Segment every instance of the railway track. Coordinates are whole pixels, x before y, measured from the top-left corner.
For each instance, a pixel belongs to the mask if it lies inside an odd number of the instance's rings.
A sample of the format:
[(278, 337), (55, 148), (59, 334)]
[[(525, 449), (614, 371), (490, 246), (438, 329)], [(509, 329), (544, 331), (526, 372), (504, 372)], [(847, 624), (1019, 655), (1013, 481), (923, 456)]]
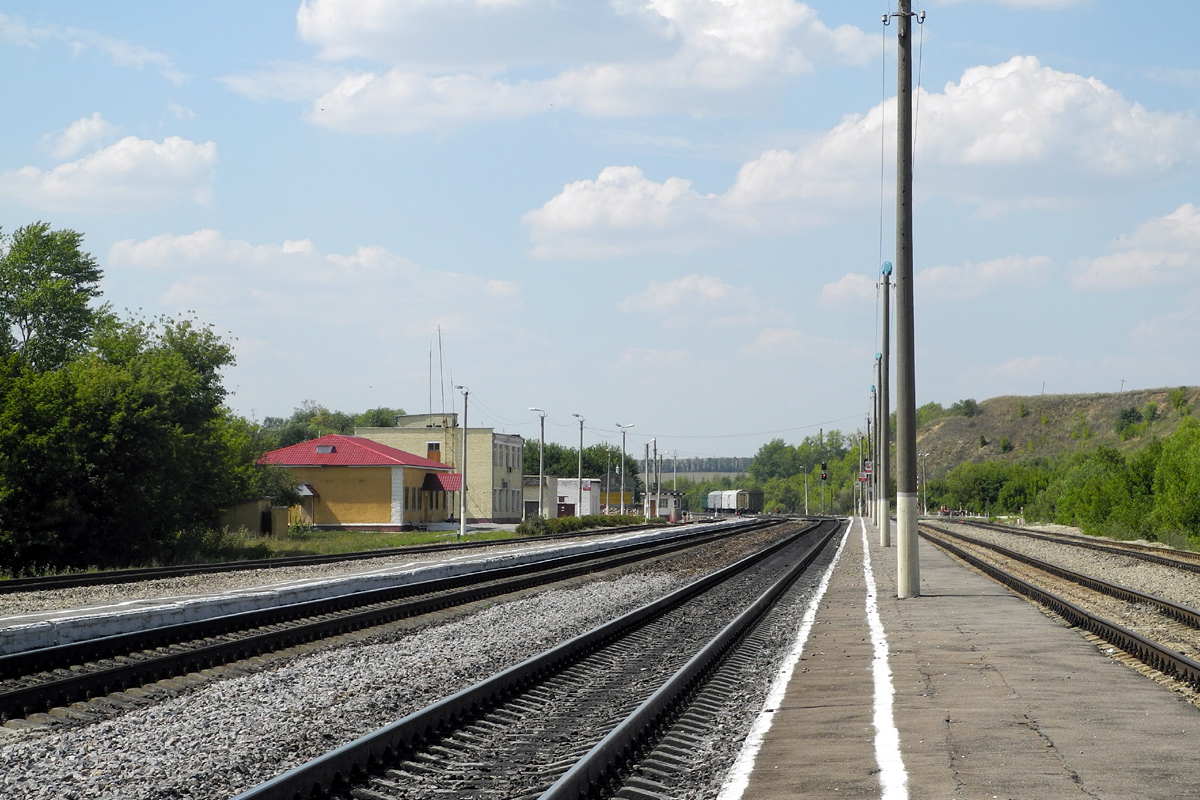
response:
[(6, 594), (138, 582), (218, 573), (307, 566), (366, 560), (427, 553), (460, 551), (515, 544), (527, 545), (532, 543), (547, 542), (592, 535), (608, 535), (638, 531), (662, 526), (636, 525), (509, 539), (442, 543), (383, 549), (331, 555), (296, 556), (203, 564), (72, 573), (57, 575), (0, 580), (0, 594)]
[(581, 798), (619, 794), (643, 797), (683, 765), (680, 752), (724, 694), (736, 693), (740, 683), (721, 669), (737, 670), (745, 648), (761, 647), (753, 628), (845, 528), (846, 524), (829, 520), (560, 645), (237, 796), (239, 800), (271, 800), (328, 797), (380, 800), (395, 798)]
[(651, 541), (620, 546), (602, 552), (553, 558), (530, 564), (488, 569), (454, 577), (403, 585), (74, 643), (0, 656), (0, 721), (12, 719), (146, 684), (382, 624), (662, 556), (781, 523), (769, 521), (749, 521), (742, 525), (703, 529)]
[(923, 538), (980, 570), (994, 579), (1047, 608), (1072, 625), (1099, 637), (1147, 666), (1195, 690), (1200, 687), (1200, 611), (1135, 589), (1095, 578), (970, 536), (923, 524), (919, 528)]
[[(1089, 537), (1074, 536), (1026, 530), (1018, 527), (980, 521), (970, 521), (956, 524), (978, 527), (1011, 535), (1042, 541), (1053, 542), (1087, 549), (1108, 554), (1119, 555), (1176, 568), (1191, 572), (1200, 573), (1200, 553), (1192, 553), (1185, 551), (1169, 551), (1162, 548), (1128, 542), (1112, 543), (1097, 541)], [(948, 531), (951, 529), (943, 524), (921, 523), (937, 530)]]

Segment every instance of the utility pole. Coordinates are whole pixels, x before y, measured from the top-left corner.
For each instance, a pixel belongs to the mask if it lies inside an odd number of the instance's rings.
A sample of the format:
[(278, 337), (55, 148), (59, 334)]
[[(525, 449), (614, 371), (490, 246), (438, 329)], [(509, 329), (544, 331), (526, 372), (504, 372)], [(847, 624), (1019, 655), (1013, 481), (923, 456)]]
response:
[[(896, 226), (897, 344), (897, 513), (898, 529), (897, 594), (900, 599), (920, 597), (916, 431), (915, 353), (912, 186), (913, 182), (912, 159), (912, 21), (911, 0), (899, 0), (897, 13), (898, 57), (897, 134), (897, 222)], [(923, 22), (923, 11), (917, 22)]]
[(580, 432), (578, 460), (577, 506), (576, 507), (576, 516), (581, 519), (583, 515), (582, 495), (583, 497), (582, 476), (583, 442), (585, 418), (576, 413), (571, 414), (579, 420)]
[(621, 512), (622, 516), (626, 514), (626, 509), (624, 489), (625, 482), (625, 472), (624, 467), (625, 463), (626, 443), (626, 433), (627, 429), (633, 427), (634, 424), (623, 424), (616, 423), (617, 427), (621, 429), (622, 437), (621, 462), (619, 467), (621, 478), (620, 482), (621, 502)]
[(539, 462), (538, 491), (538, 514), (540, 518), (545, 518), (543, 503), (544, 493), (544, 428), (546, 412), (539, 408), (530, 407), (529, 411), (540, 413)]
[(881, 269), (882, 279), (882, 341), (880, 359), (879, 421), (877, 427), (880, 442), (879, 461), (881, 491), (877, 500), (879, 507), (878, 523), (881, 547), (888, 547), (892, 546), (890, 521), (890, 407), (890, 276), (893, 270), (892, 262), (884, 262)]
[(872, 422), (874, 417), (876, 398), (874, 385), (872, 388), (872, 413), (867, 417), (868, 463), (869, 468), (867, 490), (866, 514), (870, 517), (875, 517), (874, 501), (875, 497), (875, 442)]
[(460, 526), (458, 535), (460, 539), (466, 534), (467, 484), (466, 466), (467, 458), (467, 421), (469, 390), (466, 386), (456, 385), (455, 388), (461, 390), (464, 399), (463, 418), (461, 433), (462, 447), (460, 473), (461, 480), (460, 495)]

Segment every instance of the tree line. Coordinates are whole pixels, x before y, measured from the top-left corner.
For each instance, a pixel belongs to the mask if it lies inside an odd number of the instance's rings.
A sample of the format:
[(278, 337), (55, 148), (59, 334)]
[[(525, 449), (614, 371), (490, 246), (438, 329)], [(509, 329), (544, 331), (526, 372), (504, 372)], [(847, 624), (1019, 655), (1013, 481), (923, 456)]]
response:
[(351, 416), (307, 402), (289, 418), (269, 418), (259, 425), (228, 410), (221, 371), (234, 364), (233, 347), (209, 326), (193, 318), (119, 316), (100, 300), (102, 272), (93, 257), (83, 250), (81, 234), (37, 222), (0, 235), (0, 574), (17, 575), (44, 571), (176, 562), (201, 558), (222, 544), (218, 515), (234, 501), (269, 495), (284, 505), (296, 500), (295, 478), (286, 470), (256, 466), (261, 453), (331, 432), (352, 433), (354, 425), (391, 425), (398, 409), (381, 408)]
[(1054, 459), (1031, 459), (1015, 463), (1003, 462), (965, 463), (949, 471), (944, 477), (930, 480), (926, 488), (931, 510), (942, 506), (990, 515), (1021, 515), (1030, 520), (1078, 526), (1087, 534), (1177, 542), (1200, 539), (1200, 422), (1189, 417), (1168, 437), (1153, 440), (1128, 454), (1106, 445)]

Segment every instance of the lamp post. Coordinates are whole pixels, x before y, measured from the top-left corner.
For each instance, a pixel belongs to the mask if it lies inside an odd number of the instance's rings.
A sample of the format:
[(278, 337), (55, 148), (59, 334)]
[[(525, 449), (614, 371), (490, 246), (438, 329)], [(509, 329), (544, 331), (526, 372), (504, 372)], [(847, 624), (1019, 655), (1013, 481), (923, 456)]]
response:
[(634, 427), (634, 424), (627, 424), (623, 425), (619, 423), (615, 425), (621, 430), (622, 438), (621, 461), (619, 469), (621, 476), (620, 486), (621, 498), (621, 514), (625, 516), (626, 510), (624, 492), (624, 486), (625, 472), (624, 467), (625, 463), (626, 441), (626, 432), (628, 428)]
[(538, 502), (538, 514), (540, 518), (545, 518), (543, 505), (544, 493), (544, 428), (546, 412), (541, 408), (530, 407), (529, 411), (538, 413), (540, 417), (539, 461)]
[(804, 512), (806, 516), (809, 514), (808, 505), (808, 476), (807, 467), (802, 467), (804, 474), (805, 493), (804, 508)]
[(582, 466), (584, 426), (585, 418), (577, 413), (571, 415), (579, 420), (580, 433), (578, 461), (578, 475), (576, 516), (582, 519), (582, 498), (583, 494), (582, 479)]
[(459, 539), (466, 535), (466, 514), (467, 480), (466, 471), (467, 449), (467, 424), (469, 389), (462, 385), (455, 385), (456, 389), (461, 390), (464, 400), (462, 434), (461, 462), (460, 473), (461, 480), (460, 495), (460, 516)]

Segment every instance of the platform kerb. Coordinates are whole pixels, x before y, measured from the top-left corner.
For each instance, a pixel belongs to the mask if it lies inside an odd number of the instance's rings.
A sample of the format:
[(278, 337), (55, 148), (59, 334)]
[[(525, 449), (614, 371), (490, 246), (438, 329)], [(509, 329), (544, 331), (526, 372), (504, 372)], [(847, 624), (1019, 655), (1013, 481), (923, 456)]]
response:
[[(1005, 588), (921, 542), (921, 597), (897, 599), (895, 550), (877, 547), (878, 534), (868, 523), (867, 538), (877, 583), (879, 611), (888, 638), (896, 719), (911, 798), (1194, 798), (1200, 795), (1200, 709), (1177, 694), (1103, 654), (1084, 637)], [(817, 616), (812, 636), (755, 766), (745, 797), (880, 797), (871, 721), (874, 699), (869, 670), (871, 650), (865, 618), (861, 528), (856, 522)]]

